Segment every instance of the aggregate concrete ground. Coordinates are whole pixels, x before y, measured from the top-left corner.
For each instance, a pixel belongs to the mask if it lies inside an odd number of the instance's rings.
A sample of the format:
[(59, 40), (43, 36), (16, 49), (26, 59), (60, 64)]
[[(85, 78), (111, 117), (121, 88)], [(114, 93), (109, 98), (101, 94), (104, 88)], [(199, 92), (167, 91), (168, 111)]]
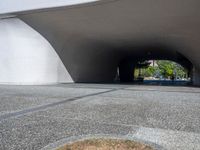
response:
[(82, 137), (111, 137), (133, 139), (144, 142), (153, 146), (157, 149), (182, 150), (200, 150), (200, 88), (188, 87), (153, 86), (131, 85), (119, 85), (115, 84), (111, 85), (101, 84), (62, 84), (58, 85), (38, 86), (12, 86), (0, 85), (0, 150), (24, 150), (53, 149), (58, 146), (63, 144), (68, 141), (72, 140), (76, 140)]

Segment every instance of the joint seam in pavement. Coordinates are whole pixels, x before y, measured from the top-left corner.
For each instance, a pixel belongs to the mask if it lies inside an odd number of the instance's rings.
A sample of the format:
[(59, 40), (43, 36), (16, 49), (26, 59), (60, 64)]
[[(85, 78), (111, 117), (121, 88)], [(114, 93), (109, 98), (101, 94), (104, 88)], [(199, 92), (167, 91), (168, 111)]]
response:
[(103, 94), (113, 92), (121, 89), (112, 89), (110, 90), (101, 92), (85, 95), (72, 98), (57, 102), (48, 104), (47, 105), (37, 106), (39, 107), (34, 107), (32, 108), (19, 111), (6, 114), (5, 114), (1, 116), (0, 117), (0, 121), (5, 120), (12, 117), (16, 117), (29, 113), (38, 111), (46, 109), (52, 107), (63, 104), (69, 102), (75, 101), (80, 99), (94, 96)]

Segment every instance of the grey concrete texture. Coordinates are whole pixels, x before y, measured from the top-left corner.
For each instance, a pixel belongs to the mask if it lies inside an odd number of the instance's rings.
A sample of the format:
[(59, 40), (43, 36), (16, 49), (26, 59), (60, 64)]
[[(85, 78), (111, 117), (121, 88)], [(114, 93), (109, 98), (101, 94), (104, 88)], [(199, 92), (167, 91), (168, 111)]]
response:
[(82, 137), (96, 137), (103, 136), (107, 137), (133, 139), (154, 145), (158, 149), (181, 150), (200, 150), (200, 89), (192, 87), (148, 86), (124, 85), (112, 84), (114, 85), (94, 84), (59, 84), (61, 85), (37, 86), (0, 86), (0, 144), (0, 149), (5, 150), (28, 149), (52, 149), (63, 144), (71, 139), (79, 140)]
[(194, 84), (199, 84), (199, 80), (200, 76), (199, 71), (200, 69), (199, 32), (200, 19), (199, 14), (199, 8), (200, 2), (196, 0), (169, 0), (165, 2), (153, 0), (145, 1), (147, 0), (104, 0), (98, 2), (70, 7), (65, 7), (18, 13), (16, 15), (44, 36), (51, 44), (53, 46), (63, 62), (69, 73), (75, 82), (112, 82), (116, 74), (117, 66), (124, 60), (149, 59), (169, 59), (183, 64), (184, 65), (189, 66), (190, 62), (196, 70)]

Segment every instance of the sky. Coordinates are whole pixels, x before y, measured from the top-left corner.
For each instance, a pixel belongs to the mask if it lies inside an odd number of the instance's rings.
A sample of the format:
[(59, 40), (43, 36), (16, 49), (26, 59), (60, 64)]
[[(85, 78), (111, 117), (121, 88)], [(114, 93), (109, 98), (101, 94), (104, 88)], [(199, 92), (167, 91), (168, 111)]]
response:
[(3, 14), (17, 12), (31, 10), (45, 8), (57, 7), (62, 6), (67, 6), (79, 4), (83, 3), (94, 2), (99, 0), (0, 0), (0, 14)]

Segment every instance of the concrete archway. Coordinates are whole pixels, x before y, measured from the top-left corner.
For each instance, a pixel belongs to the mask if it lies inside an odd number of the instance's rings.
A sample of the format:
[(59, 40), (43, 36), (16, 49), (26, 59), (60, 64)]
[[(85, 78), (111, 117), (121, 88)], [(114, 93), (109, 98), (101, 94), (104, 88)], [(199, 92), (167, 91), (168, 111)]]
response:
[(164, 47), (160, 46), (161, 47), (142, 47), (138, 47), (139, 51), (138, 52), (132, 51), (131, 51), (122, 59), (119, 62), (118, 69), (119, 67), (119, 73), (120, 81), (123, 82), (133, 82), (134, 79), (133, 74), (134, 71), (137, 67), (138, 62), (141, 62), (147, 60), (169, 60), (175, 62), (179, 64), (186, 69), (189, 73), (190, 76), (192, 74), (193, 64), (184, 56), (178, 52), (169, 47), (168, 48), (170, 49), (165, 49), (168, 47)]
[[(160, 58), (169, 56), (172, 60), (183, 62), (186, 60), (192, 63), (193, 69), (192, 68), (194, 84), (200, 84), (200, 57), (199, 44), (200, 36), (199, 31), (200, 21), (199, 16), (200, 12), (199, 8), (200, 2), (195, 0), (170, 0), (165, 2), (152, 0), (147, 1), (145, 0), (117, 0), (103, 1), (105, 0), (88, 4), (80, 5), (73, 7), (59, 7), (52, 9), (34, 10), (15, 13), (14, 14), (35, 29), (49, 41), (60, 57), (72, 78), (76, 82), (112, 82), (115, 75), (117, 66), (120, 61), (128, 56), (137, 59), (142, 57), (144, 58), (149, 49), (151, 49), (154, 57)], [(185, 59), (176, 60), (180, 53)]]

